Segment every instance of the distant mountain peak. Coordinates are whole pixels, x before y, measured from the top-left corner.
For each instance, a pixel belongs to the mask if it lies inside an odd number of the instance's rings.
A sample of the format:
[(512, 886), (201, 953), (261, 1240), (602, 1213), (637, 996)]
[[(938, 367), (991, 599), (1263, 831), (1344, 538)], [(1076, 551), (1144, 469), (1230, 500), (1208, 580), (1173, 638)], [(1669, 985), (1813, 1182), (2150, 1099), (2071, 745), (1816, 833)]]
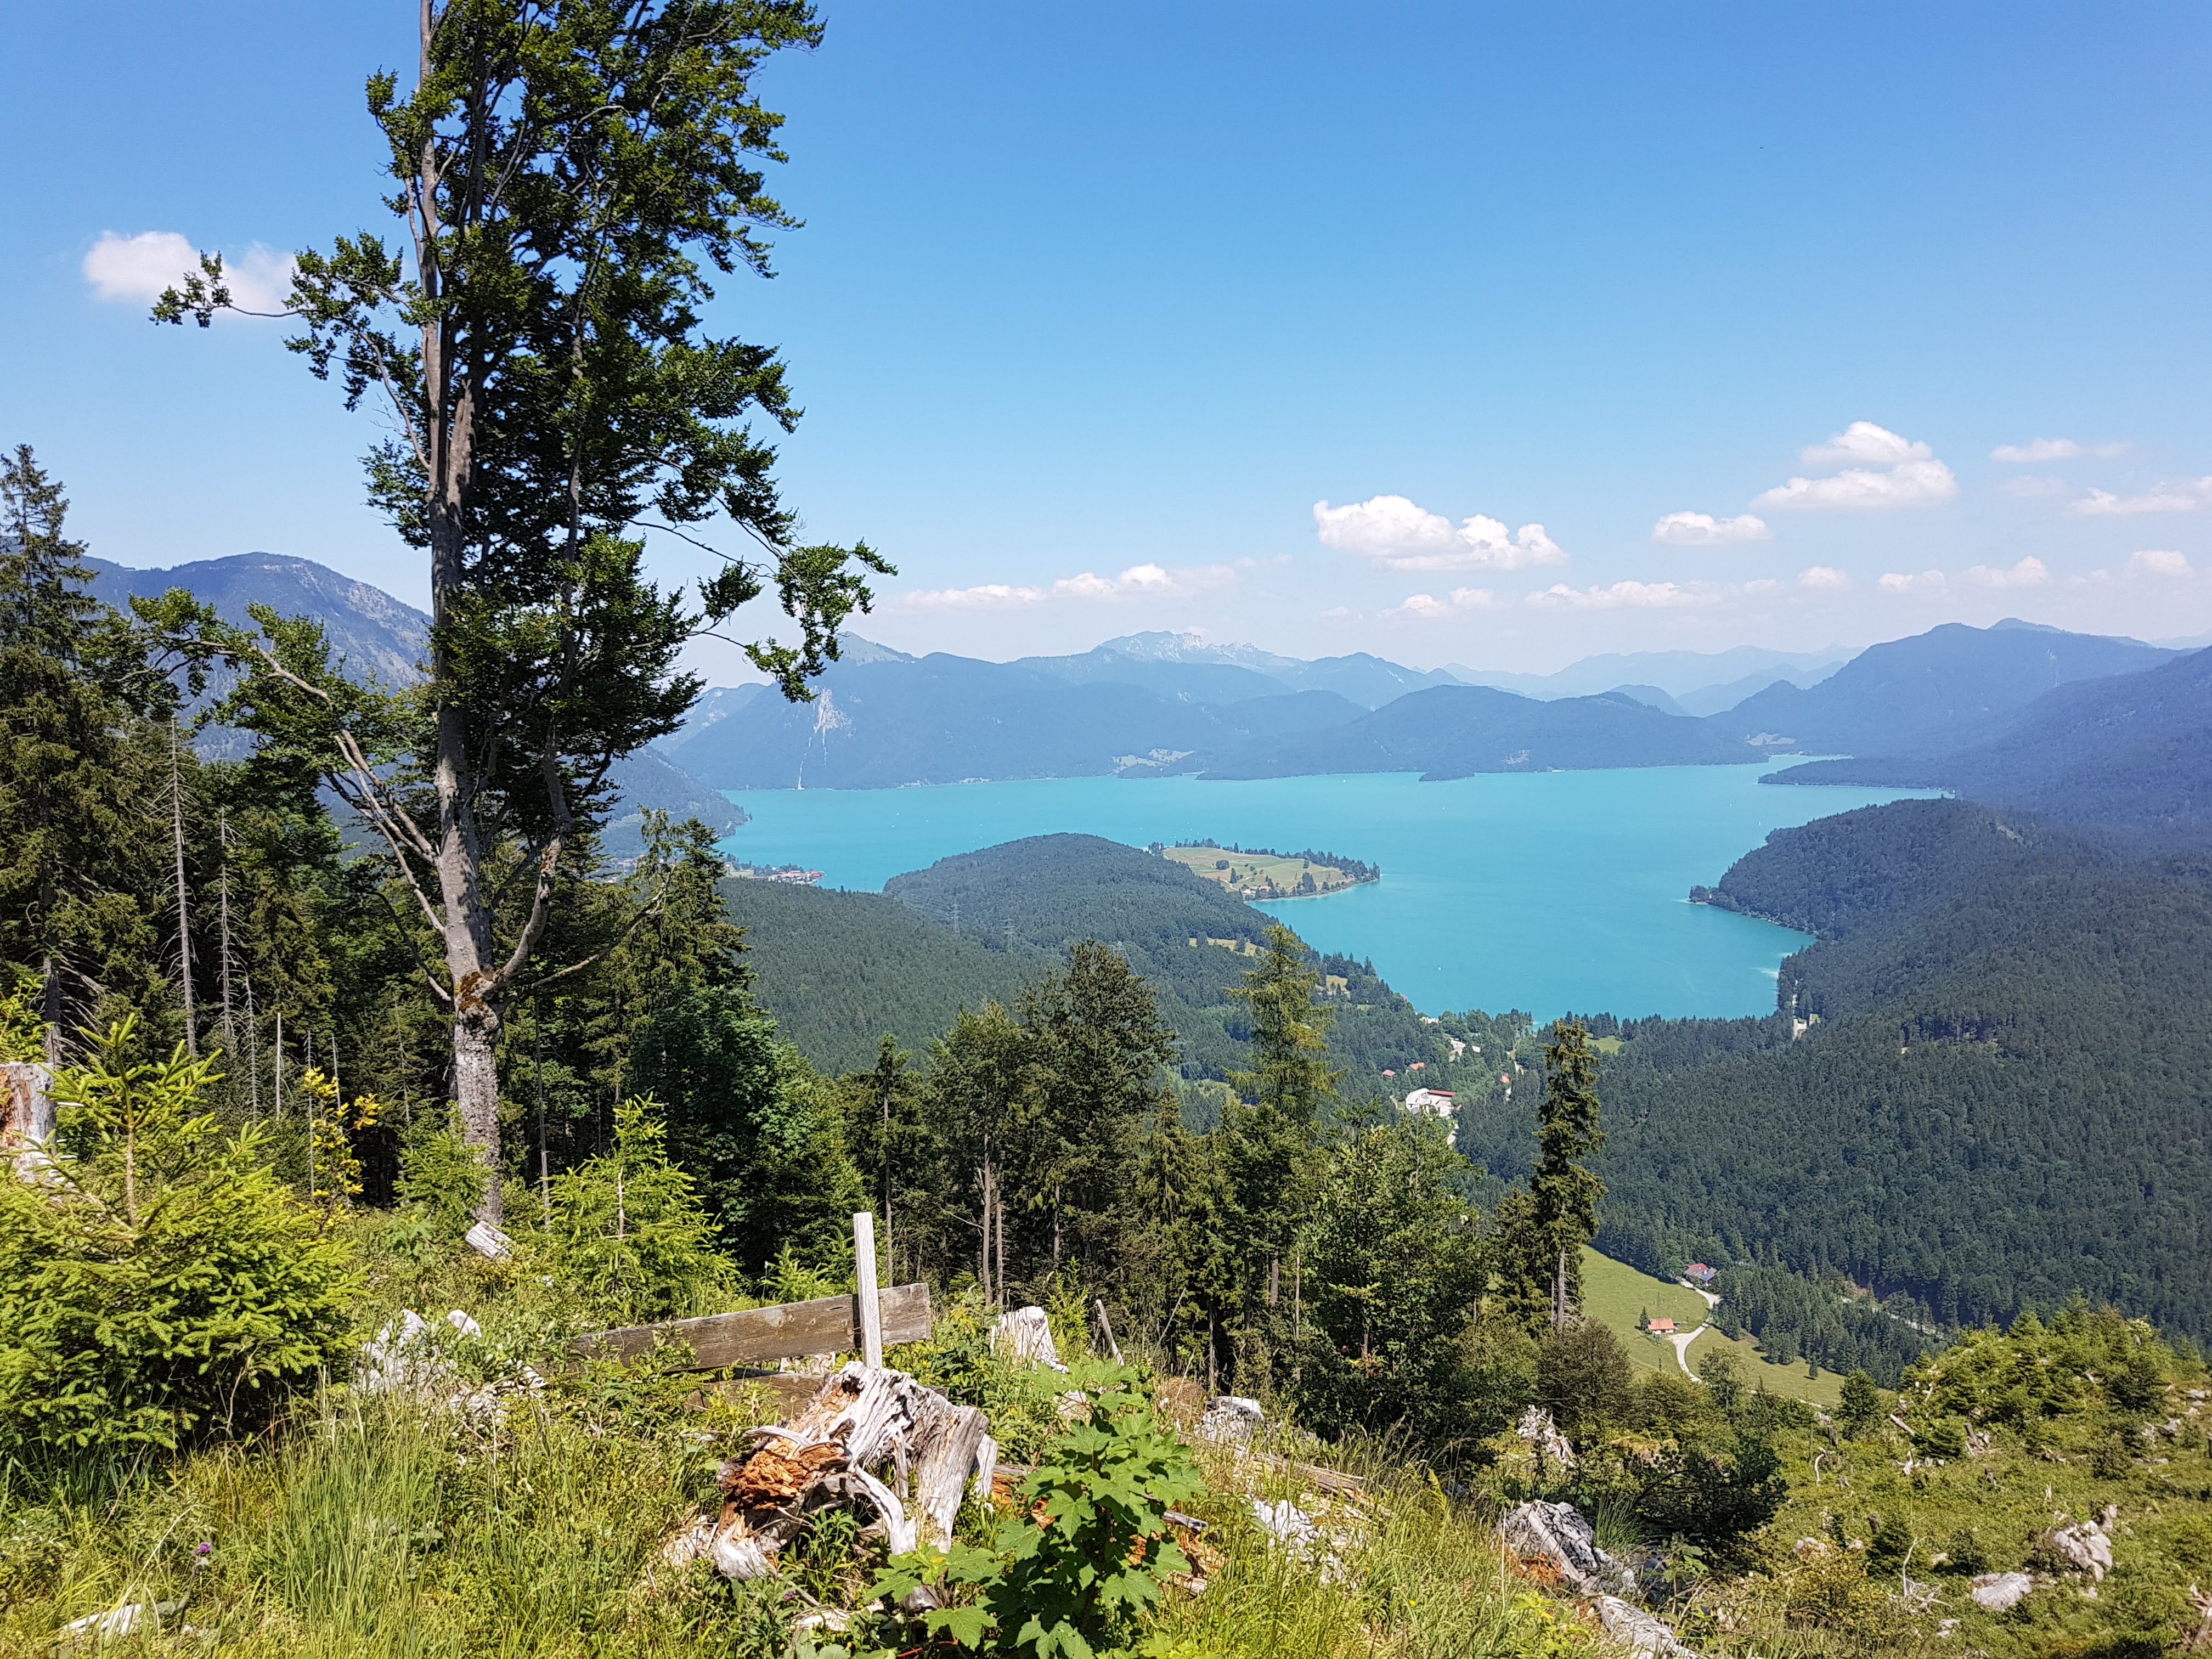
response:
[(855, 634), (843, 633), (839, 635), (839, 661), (848, 665), (887, 662), (911, 663), (919, 659), (912, 655), (868, 640)]
[(1170, 631), (1153, 630), (1107, 640), (1096, 648), (1101, 652), (1110, 652), (1136, 660), (1224, 664), (1265, 672), (1302, 665), (1299, 659), (1277, 655), (1246, 643), (1215, 643), (1199, 630)]

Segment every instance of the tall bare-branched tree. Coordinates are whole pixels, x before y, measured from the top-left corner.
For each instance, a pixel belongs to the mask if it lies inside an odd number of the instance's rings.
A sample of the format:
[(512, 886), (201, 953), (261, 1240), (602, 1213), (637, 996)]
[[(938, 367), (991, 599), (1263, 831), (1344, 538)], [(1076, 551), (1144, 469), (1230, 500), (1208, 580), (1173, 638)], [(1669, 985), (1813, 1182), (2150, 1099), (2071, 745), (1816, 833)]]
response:
[[(866, 573), (894, 574), (869, 548), (800, 545), (770, 475), (775, 452), (745, 422), (753, 415), (787, 429), (798, 416), (773, 348), (708, 335), (701, 317), (716, 274), (769, 273), (763, 231), (794, 224), (763, 185), (781, 120), (755, 98), (752, 77), (774, 52), (814, 45), (821, 29), (805, 0), (421, 0), (419, 59), (410, 92), (390, 72), (369, 78), (367, 103), (386, 143), (397, 243), (368, 230), (299, 256), (285, 313), (301, 325), (288, 343), (354, 406), (380, 400), (394, 433), (368, 456), (370, 498), (428, 559), (434, 624), (422, 680), (397, 690), (349, 680), (312, 625), (255, 611), (259, 635), (227, 641), (247, 669), (230, 714), (268, 741), (313, 755), (337, 793), (382, 835), (444, 959), (428, 975), (453, 1018), (453, 1089), (470, 1142), (496, 1159), (500, 1092), (494, 1059), (504, 1008), (576, 963), (532, 966), (556, 892), (608, 799), (611, 762), (675, 728), (701, 684), (676, 667), (682, 647), (773, 586), (799, 637), (744, 646), (793, 700), (837, 653), (837, 626), (871, 601)], [(751, 538), (690, 601), (644, 578), (642, 530), (659, 529), (710, 548), (718, 523)], [(217, 255), (156, 305), (157, 321), (206, 323), (234, 303)], [(483, 1217), (498, 1218), (497, 1181), (489, 1182)]]

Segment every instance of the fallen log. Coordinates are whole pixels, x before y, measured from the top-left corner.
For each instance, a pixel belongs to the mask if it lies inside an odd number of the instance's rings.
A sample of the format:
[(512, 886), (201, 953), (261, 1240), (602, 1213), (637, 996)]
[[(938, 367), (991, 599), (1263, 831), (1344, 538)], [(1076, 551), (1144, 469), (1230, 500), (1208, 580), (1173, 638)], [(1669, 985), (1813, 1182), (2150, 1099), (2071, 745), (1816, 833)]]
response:
[[(635, 1358), (663, 1341), (689, 1346), (694, 1369), (715, 1370), (859, 1349), (862, 1342), (859, 1297), (848, 1295), (588, 1334), (570, 1344), (574, 1352), (587, 1357)], [(933, 1326), (927, 1285), (919, 1282), (878, 1291), (883, 1343), (889, 1345), (927, 1340)]]

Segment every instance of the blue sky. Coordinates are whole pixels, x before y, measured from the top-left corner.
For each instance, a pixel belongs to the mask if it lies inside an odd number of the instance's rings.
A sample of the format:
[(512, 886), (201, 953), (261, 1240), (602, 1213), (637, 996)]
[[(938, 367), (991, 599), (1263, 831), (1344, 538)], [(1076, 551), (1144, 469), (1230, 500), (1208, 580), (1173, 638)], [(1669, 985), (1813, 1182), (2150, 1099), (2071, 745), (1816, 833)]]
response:
[[(820, 538), (867, 538), (902, 566), (863, 632), (902, 647), (1006, 656), (1170, 626), (1305, 654), (1368, 648), (1411, 662), (1542, 670), (1596, 650), (1848, 644), (2002, 615), (2161, 639), (2212, 634), (2212, 429), (2208, 429), (2207, 11), (2178, 6), (905, 6), (831, 3), (824, 47), (769, 71), (793, 158), (776, 186), (807, 228), (782, 239), (775, 281), (726, 283), (715, 325), (782, 345), (807, 416), (782, 450), (785, 490)], [(419, 601), (417, 563), (361, 505), (357, 457), (376, 430), (308, 377), (267, 323), (157, 331), (143, 319), (149, 260), (173, 246), (285, 251), (375, 222), (376, 144), (359, 94), (368, 69), (411, 62), (408, 8), (395, 3), (173, 7), (81, 3), (12, 16), (0, 303), (0, 440), (32, 441), (68, 483), (95, 553), (145, 566), (258, 548), (318, 558)]]

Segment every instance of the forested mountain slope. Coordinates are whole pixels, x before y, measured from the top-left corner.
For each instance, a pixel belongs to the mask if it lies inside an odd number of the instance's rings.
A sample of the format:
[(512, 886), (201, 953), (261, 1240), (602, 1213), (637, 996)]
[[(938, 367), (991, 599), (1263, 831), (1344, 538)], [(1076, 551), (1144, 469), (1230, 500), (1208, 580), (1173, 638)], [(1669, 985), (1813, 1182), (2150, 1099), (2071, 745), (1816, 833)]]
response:
[[(1607, 1183), (1600, 1246), (1653, 1267), (1691, 1259), (1771, 1262), (1920, 1297), (1948, 1322), (2006, 1318), (2025, 1304), (2053, 1306), (2077, 1289), (2183, 1331), (2212, 1335), (2212, 871), (2191, 861), (2130, 863), (1968, 803), (1914, 802), (1875, 808), (1778, 836), (1720, 884), (1740, 906), (1833, 933), (1784, 964), (1782, 1000), (1817, 1018), (1796, 1039), (1787, 1012), (1764, 1020), (1630, 1022), (1603, 1083), (1610, 1140), (1597, 1167)], [(1491, 1118), (1474, 1138), (1517, 1139), (1528, 1124)]]
[(1952, 788), (1974, 799), (2016, 805), (2045, 818), (2120, 832), (2129, 839), (2150, 845), (2201, 842), (2212, 836), (2212, 650), (2203, 649), (2143, 672), (2066, 685), (2030, 703), (1998, 736), (1942, 756), (1814, 763), (1778, 774), (1771, 781), (1791, 783), (1850, 782), (1906, 783)]
[(1340, 773), (1419, 771), (1427, 779), (1456, 778), (1481, 773), (1686, 764), (1746, 763), (1763, 758), (1767, 751), (1691, 719), (1668, 714), (1620, 693), (1544, 702), (1486, 687), (1449, 686), (1415, 691), (1341, 727), (1215, 751), (1200, 751), (1206, 777), (1249, 778)]
[(864, 1069), (875, 1063), (880, 1038), (887, 1034), (916, 1054), (951, 1025), (957, 1012), (994, 1000), (1006, 1004), (1060, 961), (1058, 952), (965, 928), (959, 932), (881, 894), (838, 891), (757, 879), (731, 878), (720, 884), (731, 919), (747, 928), (747, 964), (756, 975), (755, 997), (776, 1019), (783, 1035), (820, 1069), (830, 1073)]
[(881, 787), (993, 778), (1095, 776), (1153, 767), (1193, 750), (1306, 725), (1333, 726), (1359, 711), (1340, 697), (1283, 695), (1217, 705), (1188, 701), (1118, 680), (1072, 681), (1016, 665), (934, 653), (918, 661), (889, 659), (834, 665), (820, 683), (820, 697), (806, 706), (757, 696), (688, 738), (678, 751), (685, 767), (721, 788)]
[[(1226, 994), (1251, 963), (1243, 946), (1258, 947), (1272, 919), (1182, 866), (1155, 855), (1093, 836), (1055, 835), (1026, 839), (940, 860), (926, 870), (896, 877), (886, 884), (886, 894), (944, 921), (957, 910), (962, 929), (1006, 935), (1055, 953), (1085, 937), (1114, 945), (1155, 984), (1164, 1015), (1182, 1039), (1185, 1076), (1217, 1078), (1240, 1064), (1246, 1029), (1242, 1009)], [(1344, 983), (1332, 999), (1340, 1011), (1332, 1043), (1348, 1073), (1346, 1087), (1361, 1096), (1381, 1089), (1380, 1068), (1401, 1069), (1417, 1060), (1440, 1066), (1450, 1054), (1445, 1040), (1364, 964), (1332, 957), (1322, 966)]]
[(1928, 753), (1953, 748), (1989, 735), (2036, 698), (2062, 684), (2148, 670), (2171, 659), (2173, 654), (2132, 640), (2073, 634), (2008, 620), (1987, 629), (1946, 623), (1921, 635), (1869, 647), (1829, 677), (1809, 688), (1773, 684), (1710, 720), (1718, 732), (1741, 740), (1762, 733), (1790, 739), (1800, 752), (1894, 755)]

